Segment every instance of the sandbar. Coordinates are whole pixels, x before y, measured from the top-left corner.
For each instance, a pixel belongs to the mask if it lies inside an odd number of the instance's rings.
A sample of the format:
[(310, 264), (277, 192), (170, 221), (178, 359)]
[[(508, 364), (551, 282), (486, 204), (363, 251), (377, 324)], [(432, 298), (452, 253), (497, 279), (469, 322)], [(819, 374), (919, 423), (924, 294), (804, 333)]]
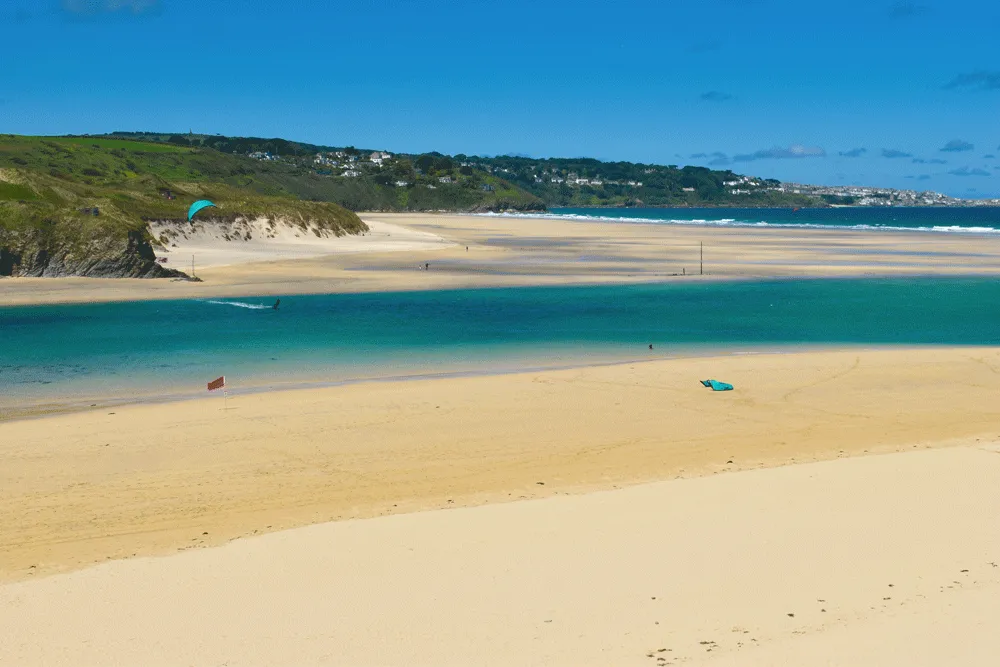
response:
[(770, 277), (961, 275), (1000, 275), (1000, 234), (781, 228), (733, 228), (692, 225), (632, 224), (539, 218), (442, 214), (364, 213), (361, 218), (372, 227), (372, 235), (309, 240), (286, 238), (263, 242), (221, 241), (204, 238), (171, 249), (169, 264), (186, 271), (194, 254), (195, 274), (204, 281), (73, 278), (7, 278), (0, 280), (0, 305), (147, 299), (261, 296), (315, 293), (421, 290), (457, 288), (670, 281), (756, 279)]

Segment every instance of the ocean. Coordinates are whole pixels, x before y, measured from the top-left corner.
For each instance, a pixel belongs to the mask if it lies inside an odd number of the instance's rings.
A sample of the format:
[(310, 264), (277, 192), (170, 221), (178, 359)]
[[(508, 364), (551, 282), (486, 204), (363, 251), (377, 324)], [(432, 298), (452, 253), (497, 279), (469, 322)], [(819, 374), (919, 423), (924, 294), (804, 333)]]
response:
[(942, 233), (1000, 233), (1000, 207), (940, 208), (917, 208), (885, 207), (851, 208), (758, 209), (700, 208), (682, 209), (668, 208), (554, 208), (544, 214), (497, 214), (521, 217), (544, 217), (574, 220), (594, 220), (629, 223), (702, 225), (746, 227), (827, 228), (892, 231), (918, 231)]
[(271, 298), (214, 299), (10, 307), (0, 310), (0, 418), (69, 407), (205, 394), (205, 383), (223, 374), (234, 392), (435, 374), (486, 373), (688, 355), (798, 349), (807, 346), (892, 345), (1000, 345), (1000, 281), (990, 278), (884, 278), (880, 279), (809, 279), (598, 286), (532, 287), (389, 293), (282, 296), (280, 310), (271, 309)]

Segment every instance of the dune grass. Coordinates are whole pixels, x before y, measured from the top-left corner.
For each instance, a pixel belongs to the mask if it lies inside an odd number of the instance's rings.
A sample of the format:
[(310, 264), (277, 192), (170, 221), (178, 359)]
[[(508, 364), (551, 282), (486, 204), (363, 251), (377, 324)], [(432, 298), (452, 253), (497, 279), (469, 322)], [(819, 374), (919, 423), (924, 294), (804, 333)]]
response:
[(188, 207), (197, 199), (209, 198), (218, 205), (207, 217), (227, 219), (267, 217), (325, 229), (337, 235), (359, 233), (368, 229), (356, 214), (332, 202), (304, 200), (274, 180), (260, 179), (239, 157), (184, 147), (116, 139), (0, 136), (0, 252), (21, 257), (54, 256), (109, 258), (124, 248), (136, 248), (135, 238), (155, 244), (146, 224), (151, 220), (186, 220)]

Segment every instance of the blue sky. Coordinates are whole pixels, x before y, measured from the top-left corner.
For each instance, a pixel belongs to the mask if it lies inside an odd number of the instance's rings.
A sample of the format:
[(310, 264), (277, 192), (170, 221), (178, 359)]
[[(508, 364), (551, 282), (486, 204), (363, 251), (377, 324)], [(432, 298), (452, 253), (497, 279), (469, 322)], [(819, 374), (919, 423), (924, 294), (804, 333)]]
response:
[(265, 136), (411, 152), (580, 156), (671, 164), (725, 165), (735, 171), (799, 182), (865, 184), (935, 190), (962, 197), (1000, 196), (1000, 146), (1000, 3), (977, 0), (790, 2), (783, 0), (648, 0), (587, 2), (444, 0), (286, 0), (4, 0), (0, 8), (0, 132), (46, 134), (155, 130)]

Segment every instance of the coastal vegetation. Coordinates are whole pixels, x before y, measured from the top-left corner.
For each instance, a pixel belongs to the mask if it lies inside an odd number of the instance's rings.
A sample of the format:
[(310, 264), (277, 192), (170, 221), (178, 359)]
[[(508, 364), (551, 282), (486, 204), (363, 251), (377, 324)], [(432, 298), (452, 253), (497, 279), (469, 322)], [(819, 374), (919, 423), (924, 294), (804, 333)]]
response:
[(249, 159), (173, 145), (102, 138), (59, 137), (55, 138), (5, 136), (0, 137), (0, 275), (52, 276), (71, 275), (149, 277), (184, 276), (157, 263), (148, 224), (152, 220), (185, 220), (188, 206), (197, 199), (208, 198), (218, 203), (211, 217), (224, 220), (266, 218), (337, 234), (359, 233), (368, 229), (356, 214), (332, 202), (309, 200), (285, 189), (277, 180), (260, 179), (245, 166)]
[(186, 178), (218, 181), (264, 194), (283, 194), (313, 201), (334, 202), (352, 210), (411, 211), (460, 211), (545, 210), (545, 201), (500, 177), (481, 169), (464, 168), (453, 159), (436, 153), (425, 155), (394, 155), (379, 151), (361, 150), (351, 146), (339, 148), (274, 139), (147, 133), (116, 133), (103, 139), (125, 143), (129, 140), (187, 152), (183, 159), (163, 159), (162, 163), (175, 162), (189, 169)]
[(814, 206), (819, 204), (818, 199), (780, 191), (780, 181), (743, 176), (728, 170), (712, 170), (704, 167), (610, 162), (584, 158), (536, 158), (503, 156), (489, 158), (458, 156), (464, 163), (498, 174), (542, 199), (549, 207), (703, 207), (720, 206), (740, 208)]
[(110, 136), (169, 145), (249, 158), (256, 166), (252, 168), (261, 180), (279, 180), (282, 187), (301, 196), (336, 202), (354, 210), (418, 211), (435, 210), (465, 211), (542, 210), (552, 207), (577, 206), (649, 207), (668, 206), (786, 207), (826, 205), (819, 197), (782, 191), (779, 181), (742, 176), (729, 170), (713, 170), (702, 167), (600, 161), (587, 158), (534, 158), (515, 156), (480, 157), (461, 154), (452, 156), (436, 152), (417, 154), (389, 153), (379, 150), (327, 146), (276, 139), (143, 132), (119, 133)]

